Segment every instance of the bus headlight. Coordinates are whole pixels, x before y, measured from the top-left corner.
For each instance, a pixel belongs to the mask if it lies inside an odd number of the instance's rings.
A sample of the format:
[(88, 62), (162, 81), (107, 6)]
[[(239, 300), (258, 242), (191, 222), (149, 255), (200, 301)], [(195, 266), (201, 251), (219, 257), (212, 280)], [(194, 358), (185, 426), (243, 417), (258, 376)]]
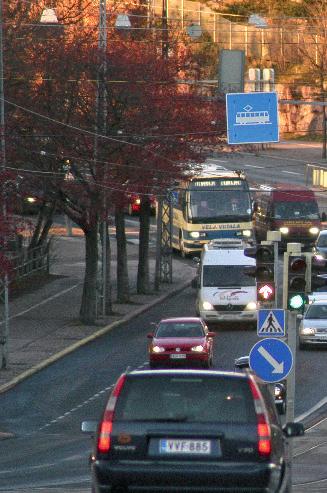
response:
[(248, 303), (247, 304), (245, 309), (248, 310), (253, 311), (257, 309), (257, 303), (253, 301)]
[(317, 235), (319, 232), (319, 228), (317, 227), (313, 227), (309, 228), (309, 233), (313, 235)]
[(285, 235), (289, 233), (289, 228), (287, 227), (280, 227), (279, 229), (282, 235), (283, 234)]
[(189, 235), (191, 238), (198, 239), (200, 236), (200, 232), (196, 231), (192, 231), (194, 232), (190, 232)]
[(214, 309), (212, 304), (211, 303), (207, 301), (203, 301), (202, 304), (203, 311), (204, 310), (212, 310)]
[(242, 233), (243, 236), (248, 238), (252, 236), (252, 234), (251, 230), (243, 230)]

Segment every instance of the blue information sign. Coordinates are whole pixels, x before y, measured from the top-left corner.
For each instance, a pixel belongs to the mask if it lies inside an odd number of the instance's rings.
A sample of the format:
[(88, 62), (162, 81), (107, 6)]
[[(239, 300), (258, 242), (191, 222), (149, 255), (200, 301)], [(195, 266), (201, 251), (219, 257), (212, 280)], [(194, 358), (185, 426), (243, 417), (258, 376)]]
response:
[(226, 94), (227, 132), (227, 139), (229, 144), (254, 143), (258, 143), (279, 142), (279, 136), (278, 109), (277, 94), (274, 92), (255, 92), (253, 93), (232, 93)]
[(249, 364), (251, 369), (263, 380), (270, 383), (277, 382), (285, 378), (291, 370), (293, 365), (293, 355), (288, 345), (280, 339), (272, 338), (265, 338), (256, 343), (251, 349), (249, 357)]
[(285, 310), (281, 309), (260, 309), (258, 310), (257, 325), (257, 335), (260, 337), (272, 336), (277, 337), (285, 337)]

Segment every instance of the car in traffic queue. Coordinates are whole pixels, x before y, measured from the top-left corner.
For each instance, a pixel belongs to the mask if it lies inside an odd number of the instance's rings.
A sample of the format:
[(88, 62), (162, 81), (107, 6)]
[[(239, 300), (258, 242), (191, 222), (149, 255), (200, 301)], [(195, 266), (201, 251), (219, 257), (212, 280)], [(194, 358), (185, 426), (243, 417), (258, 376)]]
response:
[[(282, 415), (286, 414), (286, 385), (284, 381), (279, 382), (275, 382), (274, 384), (274, 397), (275, 403), (278, 413)], [(246, 370), (250, 369), (249, 359), (249, 355), (247, 355), (235, 359), (234, 366), (236, 371), (242, 370)]]
[(149, 333), (147, 336), (150, 341), (148, 345), (148, 355), (150, 367), (185, 365), (188, 366), (201, 366), (207, 368), (211, 367), (213, 363), (213, 339), (216, 335), (215, 332), (210, 332), (205, 322), (200, 317), (181, 317), (161, 320), (157, 325), (154, 333)]
[[(128, 215), (132, 216), (133, 215), (138, 215), (140, 212), (141, 202), (141, 198), (140, 194), (132, 193), (128, 195), (128, 202), (127, 209)], [(157, 203), (155, 197), (151, 195), (149, 197), (151, 214), (154, 215), (156, 214), (156, 209)]]
[(300, 319), (299, 330), (299, 349), (305, 349), (309, 346), (327, 346), (327, 298), (323, 299), (311, 300), (307, 306), (303, 315), (299, 314), (298, 317)]
[(325, 229), (320, 231), (312, 249), (312, 251), (317, 258), (319, 259), (326, 260), (327, 258), (327, 229), (326, 231)]
[(99, 422), (86, 420), (80, 425), (83, 432), (95, 434), (94, 447), (90, 460), (93, 493), (160, 492), (192, 492), (199, 491), (245, 493), (289, 492), (290, 474), (288, 455), (288, 438), (303, 435), (304, 429), (302, 423), (288, 423), (282, 427), (270, 390), (250, 372), (226, 372), (215, 370), (185, 369), (134, 370), (120, 376), (106, 404)]

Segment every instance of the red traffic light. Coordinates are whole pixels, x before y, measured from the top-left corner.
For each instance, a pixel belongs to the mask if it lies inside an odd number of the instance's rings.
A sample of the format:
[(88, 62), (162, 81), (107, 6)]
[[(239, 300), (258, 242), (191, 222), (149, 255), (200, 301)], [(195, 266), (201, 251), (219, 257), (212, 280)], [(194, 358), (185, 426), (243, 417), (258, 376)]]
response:
[(275, 301), (275, 283), (273, 282), (269, 282), (267, 283), (263, 282), (259, 282), (256, 284), (257, 296), (257, 301), (265, 302), (269, 301), (270, 302)]
[(289, 272), (298, 273), (305, 273), (306, 267), (307, 265), (306, 260), (306, 259), (303, 255), (303, 257), (298, 257), (290, 258), (289, 267)]

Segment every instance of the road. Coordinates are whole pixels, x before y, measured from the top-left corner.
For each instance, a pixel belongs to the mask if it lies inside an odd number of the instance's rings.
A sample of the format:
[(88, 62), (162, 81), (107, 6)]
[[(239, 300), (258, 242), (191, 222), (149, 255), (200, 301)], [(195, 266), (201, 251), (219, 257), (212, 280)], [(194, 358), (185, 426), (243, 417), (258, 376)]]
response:
[[(3, 428), (15, 434), (13, 439), (0, 441), (0, 492), (34, 493), (38, 492), (67, 493), (73, 491), (84, 493), (90, 490), (90, 480), (87, 460), (90, 449), (90, 440), (80, 433), (80, 422), (84, 419), (98, 418), (104, 404), (106, 397), (118, 375), (128, 367), (133, 369), (146, 366), (146, 335), (151, 329), (150, 323), (165, 316), (194, 315), (195, 292), (191, 288), (166, 302), (164, 306), (155, 307), (132, 322), (119, 327), (101, 338), (85, 346), (31, 377), (1, 396), (0, 419)], [(215, 155), (215, 162), (231, 169), (243, 168), (253, 181), (270, 184), (277, 176), (290, 183), (304, 183), (303, 172), (305, 165), (291, 159), (260, 157), (248, 154)], [(325, 374), (325, 350), (318, 350), (298, 351), (296, 361), (296, 381), (295, 414), (300, 415), (306, 412), (327, 394), (327, 380), (319, 377)], [(230, 327), (224, 330), (216, 328), (214, 365), (219, 368), (232, 369), (235, 357), (247, 354), (257, 339), (256, 331)], [(128, 218), (128, 242), (138, 244), (137, 218)], [(326, 464), (317, 464), (321, 473)], [(154, 241), (155, 228), (151, 232)], [(36, 309), (35, 318), (39, 316)]]
[[(5, 429), (14, 433), (16, 438), (0, 442), (0, 491), (17, 491), (23, 487), (34, 493), (38, 488), (56, 486), (87, 488), (89, 484), (87, 460), (90, 448), (89, 439), (80, 433), (80, 422), (84, 419), (98, 418), (104, 404), (106, 397), (118, 375), (128, 367), (133, 369), (146, 366), (146, 335), (151, 329), (150, 323), (159, 320), (162, 316), (194, 315), (195, 292), (190, 288), (167, 301), (164, 306), (156, 306), (130, 323), (115, 329), (101, 338), (69, 355), (23, 382), (1, 397), (0, 422)], [(297, 361), (297, 379), (300, 383), (296, 396), (296, 414), (300, 414), (316, 403), (326, 392), (326, 381), (316, 377), (324, 373), (325, 366), (325, 353), (321, 351), (307, 351), (299, 353)], [(227, 330), (216, 329), (214, 366), (223, 369), (232, 369), (234, 358), (247, 353), (257, 340), (256, 330), (240, 330), (232, 327)]]

